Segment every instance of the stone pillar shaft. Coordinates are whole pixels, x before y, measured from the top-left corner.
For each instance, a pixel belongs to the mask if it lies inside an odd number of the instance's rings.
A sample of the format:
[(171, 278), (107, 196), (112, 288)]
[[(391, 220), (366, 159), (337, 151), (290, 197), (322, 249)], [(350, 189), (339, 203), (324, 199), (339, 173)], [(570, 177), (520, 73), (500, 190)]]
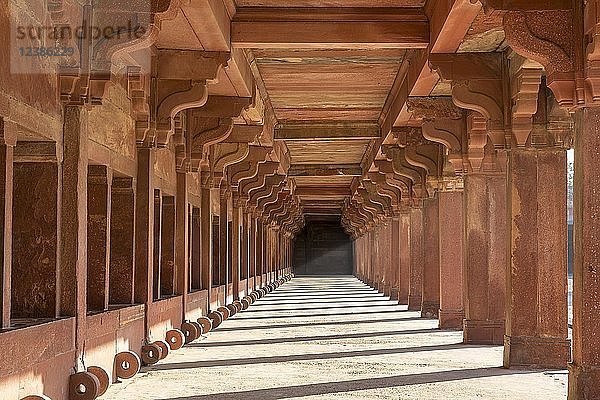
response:
[(106, 166), (98, 165), (89, 165), (88, 170), (88, 196), (87, 200), (88, 218), (87, 231), (88, 235), (87, 262), (87, 311), (102, 311), (108, 309), (109, 299), (109, 285), (110, 235), (111, 193), (109, 184), (111, 172)]
[(462, 329), (464, 316), (463, 297), (463, 277), (464, 225), (464, 197), (462, 191), (449, 192), (443, 191), (438, 194), (439, 198), (439, 241), (440, 273), (440, 312), (439, 316), (441, 329)]
[[(2, 251), (2, 262), (0, 266), (2, 273), (0, 273), (0, 288), (2, 292), (0, 299), (0, 329), (10, 327), (11, 301), (11, 274), (12, 254), (13, 192), (13, 163), (14, 147), (6, 144), (0, 144), (0, 189), (3, 191), (0, 199), (0, 209), (2, 224), (1, 237)], [(0, 117), (0, 132), (5, 138), (6, 134), (3, 121)]]
[(423, 281), (421, 315), (425, 318), (437, 319), (440, 307), (440, 269), (439, 246), (439, 208), (438, 197), (428, 199), (424, 200), (423, 217)]
[(399, 277), (398, 275), (399, 283), (398, 302), (402, 305), (408, 305), (409, 301), (410, 274), (411, 256), (411, 238), (410, 233), (411, 229), (410, 220), (411, 219), (410, 212), (402, 212), (400, 218), (400, 227), (399, 238), (400, 242), (399, 247)]
[(390, 300), (399, 301), (399, 290), (400, 282), (399, 284), (400, 264), (400, 217), (396, 215), (392, 218), (391, 227), (391, 244), (390, 246), (391, 254), (390, 273), (391, 281)]
[(423, 208), (412, 208), (410, 212), (410, 261), (409, 288), (408, 309), (414, 311), (420, 311), (422, 304), (422, 296), (423, 274), (424, 263), (423, 232)]
[(137, 168), (136, 190), (135, 219), (135, 271), (134, 298), (136, 303), (143, 304), (149, 304), (152, 300), (152, 295), (154, 254), (154, 197), (153, 178), (154, 150), (147, 148), (139, 148), (137, 154), (138, 163)]
[(201, 178), (202, 182), (201, 189), (200, 222), (200, 227), (201, 247), (200, 252), (201, 256), (201, 266), (202, 288), (208, 291), (208, 302), (209, 306), (216, 300), (212, 298), (212, 244), (213, 240), (212, 235), (211, 195), (210, 183), (208, 181), (208, 172), (201, 172)]
[(233, 196), (232, 230), (231, 235), (231, 262), (233, 289), (233, 300), (239, 300), (240, 284), (240, 247), (241, 243), (240, 232), (241, 221), (240, 220), (241, 209), (238, 196), (236, 192)]
[(176, 270), (175, 259), (175, 239), (176, 217), (175, 197), (171, 196), (164, 196), (162, 200), (161, 234), (160, 273), (160, 297), (176, 295), (175, 287)]
[(474, 344), (492, 344), (499, 345), (503, 344), (506, 284), (507, 248), (508, 238), (506, 192), (506, 175), (502, 173), (468, 174), (465, 179), (466, 239), (466, 253), (464, 277), (465, 303), (464, 342)]
[(579, 111), (576, 115), (575, 154), (575, 177), (574, 194), (575, 214), (574, 218), (573, 309), (573, 360), (569, 367), (569, 400), (596, 400), (600, 398), (600, 336), (598, 325), (600, 318), (600, 260), (598, 256), (600, 249), (600, 225), (597, 219), (600, 209), (600, 193), (597, 188), (600, 177), (600, 168), (598, 168), (598, 153), (600, 149), (600, 108), (590, 108)]
[(509, 208), (512, 217), (511, 232), (511, 266), (507, 284), (507, 315), (504, 360), (504, 367), (521, 366), (551, 368), (565, 368), (570, 358), (570, 343), (567, 339), (568, 333), (567, 275), (566, 166), (566, 151), (562, 149), (512, 149), (509, 159)]

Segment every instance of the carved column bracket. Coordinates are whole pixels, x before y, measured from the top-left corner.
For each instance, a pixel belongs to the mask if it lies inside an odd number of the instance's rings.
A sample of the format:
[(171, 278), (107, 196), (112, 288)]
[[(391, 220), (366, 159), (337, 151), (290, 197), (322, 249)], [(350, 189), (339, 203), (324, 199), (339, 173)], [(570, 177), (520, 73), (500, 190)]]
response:
[(422, 119), (422, 134), (424, 138), (430, 141), (443, 144), (447, 150), (447, 159), (453, 167), (455, 174), (461, 175), (467, 171), (467, 166), (464, 162), (467, 154), (467, 144), (465, 112), (454, 104), (451, 97), (431, 97), (427, 98), (419, 97), (414, 97), (409, 99), (408, 104), (408, 110), (412, 113), (413, 117)]
[(187, 110), (187, 123), (191, 138), (191, 156), (193, 160), (207, 160), (209, 146), (225, 141), (231, 135), (234, 130), (234, 118), (239, 117), (243, 110), (251, 104), (252, 98), (219, 96), (210, 96), (207, 102), (201, 108), (194, 108)]
[(585, 100), (583, 90), (583, 82), (577, 82), (576, 30), (572, 10), (545, 10), (543, 11), (510, 11), (505, 13), (503, 23), (507, 41), (513, 50), (525, 57), (543, 65), (546, 71), (548, 85), (554, 93), (561, 106), (572, 107), (582, 104)]
[(465, 109), (475, 111), (482, 115), (486, 121), (488, 135), (492, 138), (494, 145), (501, 148), (505, 147), (507, 143), (507, 138), (506, 128), (508, 124), (506, 118), (510, 104), (507, 100), (503, 81), (508, 72), (503, 54), (497, 53), (461, 53), (457, 54), (431, 54), (430, 63), (433, 69), (437, 71), (443, 79), (452, 81), (452, 98), (455, 105)]

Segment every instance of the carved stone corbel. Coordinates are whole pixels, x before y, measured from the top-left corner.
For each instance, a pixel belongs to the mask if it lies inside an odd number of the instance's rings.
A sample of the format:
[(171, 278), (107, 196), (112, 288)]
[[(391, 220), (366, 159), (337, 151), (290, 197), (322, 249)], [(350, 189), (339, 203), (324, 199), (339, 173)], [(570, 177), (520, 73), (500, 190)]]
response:
[(173, 132), (173, 119), (177, 113), (185, 110), (204, 106), (208, 100), (208, 85), (215, 82), (219, 69), (226, 65), (230, 57), (230, 53), (178, 50), (157, 50), (153, 63), (154, 67), (152, 71), (150, 105), (151, 112), (150, 117), (150, 127), (144, 141), (154, 143), (158, 147), (165, 147), (168, 143), (170, 136)]
[[(258, 171), (255, 176), (251, 177), (247, 179), (244, 179), (239, 182), (239, 189), (240, 195), (244, 195), (249, 196), (250, 192), (253, 190), (263, 186), (265, 184), (265, 180), (266, 176), (276, 174), (279, 168), (279, 163), (274, 161), (267, 161), (259, 164)], [(251, 202), (248, 202), (248, 205), (251, 205)]]
[(394, 144), (392, 145), (384, 145), (380, 148), (383, 154), (392, 165), (394, 173), (410, 180), (410, 185), (413, 192), (416, 188), (420, 188), (424, 185), (423, 177), (420, 172), (415, 169), (405, 158), (405, 150)]
[(379, 171), (375, 172), (369, 172), (368, 175), (369, 180), (375, 183), (377, 186), (378, 191), (382, 194), (392, 199), (392, 211), (395, 216), (398, 213), (401, 207), (402, 201), (402, 194), (400, 189), (389, 182), (385, 174)]
[(526, 145), (533, 128), (533, 116), (537, 113), (538, 107), (538, 98), (542, 81), (543, 72), (543, 67), (537, 63), (526, 60), (514, 55), (511, 59), (511, 93), (513, 101), (512, 110), (512, 126), (513, 136), (517, 146), (522, 147)]
[(271, 198), (272, 201), (276, 198), (276, 194), (282, 189), (285, 183), (286, 175), (281, 175), (276, 174), (274, 175), (269, 175), (265, 177), (264, 184), (257, 188), (255, 188), (249, 191), (249, 195), (248, 204), (256, 204), (258, 208), (262, 210), (265, 203), (259, 200)]
[(379, 203), (384, 205), (385, 211), (385, 215), (389, 216), (393, 215), (395, 207), (394, 197), (384, 192), (375, 182), (365, 179), (361, 182), (363, 186), (373, 200)]
[(62, 103), (68, 105), (97, 105), (101, 104), (108, 85), (111, 81), (113, 65), (120, 64), (120, 68), (127, 65), (150, 68), (150, 62), (142, 62), (131, 54), (144, 48), (148, 49), (156, 40), (161, 27), (162, 21), (175, 19), (179, 11), (181, 0), (154, 2), (131, 2), (116, 8), (113, 1), (95, 1), (93, 7), (88, 4), (83, 5), (80, 10), (68, 6), (64, 0), (58, 0), (47, 3), (50, 19), (54, 25), (59, 30), (66, 26), (93, 25), (102, 29), (102, 36), (90, 35), (82, 40), (76, 40), (75, 35), (70, 39), (64, 38), (59, 39), (59, 45), (66, 48), (72, 47), (77, 49), (74, 56), (64, 60), (57, 69), (59, 95)]
[(451, 97), (429, 97), (425, 98), (417, 97), (415, 98), (410, 98), (408, 102), (408, 109), (414, 117), (422, 120), (422, 134), (425, 139), (444, 145), (447, 150), (447, 158), (453, 167), (455, 174), (460, 175), (468, 171), (465, 164), (467, 143), (465, 112), (454, 105)]
[(186, 111), (187, 115), (187, 122), (191, 137), (191, 156), (193, 160), (202, 160), (206, 164), (210, 146), (224, 141), (231, 135), (234, 130), (234, 119), (239, 117), (240, 113), (250, 104), (252, 98), (217, 96), (210, 96), (208, 100), (202, 107), (189, 109)]
[(486, 119), (487, 131), (496, 147), (503, 148), (512, 141), (510, 131), (507, 132), (507, 117), (510, 104), (505, 97), (503, 81), (507, 74), (507, 67), (503, 54), (497, 53), (461, 53), (457, 54), (432, 54), (429, 61), (433, 69), (437, 71), (442, 78), (452, 82), (452, 97), (454, 104), (461, 108), (478, 112)]
[(241, 180), (251, 178), (257, 175), (259, 163), (266, 161), (267, 157), (272, 151), (272, 147), (266, 147), (250, 145), (247, 157), (241, 162), (233, 164), (227, 167), (227, 175), (231, 182), (231, 184), (237, 187)]
[(482, 165), (485, 154), (484, 150), (488, 142), (486, 119), (477, 112), (470, 112), (467, 118), (468, 150), (468, 160), (470, 168), (468, 172), (476, 172), (481, 170)]
[(385, 174), (387, 181), (392, 185), (400, 189), (402, 194), (402, 199), (407, 199), (411, 198), (413, 194), (412, 189), (413, 181), (404, 176), (398, 175), (395, 171), (392, 162), (386, 159), (376, 159), (374, 162), (375, 167), (382, 173)]
[(226, 167), (242, 160), (248, 155), (249, 149), (249, 145), (246, 143), (222, 143), (224, 142), (211, 146), (212, 157), (211, 158), (211, 171), (215, 179), (224, 178), (228, 178), (225, 174)]

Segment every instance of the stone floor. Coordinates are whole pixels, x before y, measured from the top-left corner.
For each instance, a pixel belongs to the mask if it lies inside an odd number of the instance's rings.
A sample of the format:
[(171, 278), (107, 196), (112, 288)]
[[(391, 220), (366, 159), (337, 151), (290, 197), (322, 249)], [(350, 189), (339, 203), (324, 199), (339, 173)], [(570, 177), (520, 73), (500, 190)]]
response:
[(298, 277), (253, 305), (249, 310), (235, 316), (206, 338), (175, 352), (155, 366), (146, 369), (131, 381), (113, 385), (101, 399), (127, 400), (154, 399), (166, 400), (219, 399), (249, 399), (268, 400), (297, 398), (310, 399), (514, 399), (542, 400), (566, 399), (567, 371), (543, 372), (502, 369), (502, 349), (498, 347), (466, 346), (461, 344), (461, 333), (436, 330), (437, 321), (419, 319), (419, 314), (396, 305), (352, 277)]

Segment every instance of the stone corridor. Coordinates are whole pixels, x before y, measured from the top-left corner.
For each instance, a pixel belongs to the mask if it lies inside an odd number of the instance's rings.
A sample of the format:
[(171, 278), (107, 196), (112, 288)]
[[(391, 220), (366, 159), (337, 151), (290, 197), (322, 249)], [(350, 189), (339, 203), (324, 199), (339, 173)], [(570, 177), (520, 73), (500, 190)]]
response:
[(11, 0), (0, 2), (0, 377), (0, 400), (193, 399), (274, 399), (299, 397), (447, 399), (536, 399), (600, 400), (600, 0)]
[(296, 277), (255, 303), (247, 310), (232, 317), (206, 336), (182, 348), (154, 366), (143, 368), (141, 373), (126, 383), (112, 385), (101, 400), (236, 400), (244, 398), (266, 400), (298, 398), (309, 399), (484, 399), (488, 400), (505, 399), (552, 400), (566, 399), (567, 371), (548, 372), (502, 369), (502, 347), (492, 346), (462, 345), (462, 332), (437, 330), (437, 321), (422, 319), (419, 312), (411, 312), (350, 276)]

